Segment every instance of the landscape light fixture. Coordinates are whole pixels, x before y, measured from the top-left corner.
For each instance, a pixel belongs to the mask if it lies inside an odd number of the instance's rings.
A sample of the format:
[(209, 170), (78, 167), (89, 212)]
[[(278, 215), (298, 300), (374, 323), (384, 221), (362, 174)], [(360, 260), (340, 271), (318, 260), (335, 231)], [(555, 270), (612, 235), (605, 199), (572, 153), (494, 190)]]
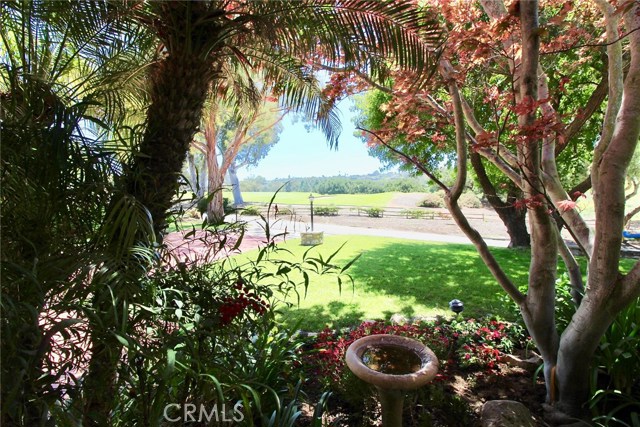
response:
[(453, 300), (449, 302), (449, 306), (452, 311), (457, 315), (463, 311), (464, 310), (464, 306), (463, 302), (457, 299), (453, 299)]
[(309, 196), (310, 206), (310, 210), (311, 226), (311, 230), (313, 233), (314, 229), (314, 218), (313, 203), (315, 198), (314, 197), (312, 193), (311, 192)]

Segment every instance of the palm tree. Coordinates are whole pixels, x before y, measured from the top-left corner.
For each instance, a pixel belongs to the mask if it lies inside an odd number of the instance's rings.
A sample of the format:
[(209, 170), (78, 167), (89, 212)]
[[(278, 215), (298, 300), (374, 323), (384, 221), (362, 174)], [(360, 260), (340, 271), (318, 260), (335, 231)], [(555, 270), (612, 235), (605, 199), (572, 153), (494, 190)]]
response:
[(311, 104), (303, 86), (290, 83), (310, 81), (309, 57), (329, 65), (345, 65), (365, 71), (376, 79), (384, 79), (390, 64), (413, 69), (421, 73), (432, 71), (441, 37), (437, 24), (408, 2), (351, 0), (336, 3), (324, 0), (307, 0), (299, 2), (286, 2), (263, 0), (211, 0), (202, 2), (179, 1), (142, 3), (130, 11), (136, 19), (156, 34), (162, 43), (161, 58), (154, 63), (149, 75), (151, 104), (147, 112), (146, 130), (128, 178), (127, 189), (149, 208), (157, 230), (162, 230), (177, 187), (177, 177), (181, 170), (189, 145), (200, 125), (202, 110), (208, 93), (218, 94), (226, 91), (225, 82), (240, 69), (261, 70), (269, 82), (289, 82), (281, 89), (289, 104), (303, 108), (317, 116), (320, 125), (332, 143), (336, 142), (336, 123), (319, 100)]
[[(46, 333), (38, 322), (42, 310), (59, 302), (58, 309), (80, 309), (92, 342), (91, 361), (82, 383), (84, 422), (87, 426), (108, 423), (115, 389), (115, 374), (122, 347), (112, 332), (132, 326), (121, 323), (131, 296), (139, 292), (136, 282), (151, 262), (135, 245), (149, 246), (148, 211), (157, 229), (162, 229), (187, 149), (200, 123), (202, 107), (208, 94), (223, 96), (227, 92), (253, 98), (252, 85), (233, 85), (240, 70), (260, 70), (266, 81), (275, 83), (286, 102), (315, 115), (331, 141), (335, 142), (337, 122), (304, 83), (312, 79), (306, 56), (332, 64), (341, 63), (364, 70), (381, 80), (389, 63), (428, 71), (440, 36), (435, 25), (404, 3), (347, 0), (337, 5), (324, 1), (280, 2), (262, 1), (228, 1), (127, 3), (42, 1), (2, 3), (0, 34), (3, 42), (1, 78), (3, 143), (2, 158), (2, 183), (3, 369), (21, 365), (19, 381), (2, 383), (3, 419), (8, 424), (41, 425), (43, 415), (65, 399), (46, 400), (64, 389), (39, 388), (47, 348)], [(144, 95), (129, 88), (146, 88), (150, 98), (143, 135), (139, 139), (135, 131), (129, 132), (131, 142), (119, 153), (116, 145), (105, 150), (104, 136), (88, 136), (85, 128), (90, 125), (112, 132), (131, 117), (131, 107)], [(155, 61), (145, 69), (150, 49), (159, 39), (162, 44)], [(141, 70), (148, 70), (148, 84), (140, 80)], [(129, 162), (129, 149), (138, 148), (138, 155)]]
[[(0, 198), (3, 220), (0, 225), (2, 288), (2, 405), (1, 424), (6, 425), (44, 425), (55, 406), (66, 411), (70, 396), (78, 396), (78, 385), (65, 380), (65, 370), (51, 357), (52, 337), (54, 333), (73, 334), (81, 322), (85, 337), (108, 332), (87, 326), (89, 318), (100, 323), (107, 318), (90, 304), (91, 297), (108, 288), (114, 290), (139, 275), (144, 266), (141, 255), (135, 258), (128, 255), (133, 235), (139, 237), (147, 214), (142, 206), (116, 190), (116, 184), (128, 151), (117, 144), (107, 144), (108, 133), (126, 120), (144, 97), (139, 91), (141, 74), (136, 72), (148, 59), (147, 48), (152, 40), (147, 34), (114, 19), (110, 8), (103, 2), (2, 2), (0, 17), (1, 56), (0, 81), (2, 144), (0, 155)], [(69, 344), (66, 362), (78, 367), (87, 349)]]

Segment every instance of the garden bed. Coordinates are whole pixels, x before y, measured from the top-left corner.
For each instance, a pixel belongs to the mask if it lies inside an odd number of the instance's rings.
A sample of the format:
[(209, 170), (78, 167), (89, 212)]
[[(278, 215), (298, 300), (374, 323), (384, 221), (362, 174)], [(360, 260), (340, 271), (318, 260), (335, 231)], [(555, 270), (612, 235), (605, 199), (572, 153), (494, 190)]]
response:
[[(518, 325), (493, 320), (477, 321), (472, 319), (447, 321), (440, 319), (434, 321), (402, 325), (391, 325), (380, 322), (364, 323), (345, 334), (327, 330), (307, 342), (304, 348), (303, 363), (307, 373), (308, 382), (305, 388), (310, 397), (308, 401), (319, 401), (324, 393), (331, 392), (326, 405), (324, 419), (330, 426), (380, 426), (380, 408), (374, 390), (351, 374), (344, 362), (344, 354), (350, 343), (361, 336), (383, 333), (389, 333), (413, 337), (427, 344), (436, 354), (441, 362), (439, 372), (433, 383), (415, 392), (408, 393), (405, 402), (403, 426), (480, 426), (480, 410), (486, 401), (504, 399), (519, 401), (528, 407), (540, 425), (546, 425), (541, 420), (545, 389), (542, 379), (534, 379), (535, 369), (525, 369), (506, 363), (506, 353), (514, 353), (526, 358), (531, 352), (531, 342)], [(312, 407), (304, 407), (302, 425), (311, 425), (313, 411)]]

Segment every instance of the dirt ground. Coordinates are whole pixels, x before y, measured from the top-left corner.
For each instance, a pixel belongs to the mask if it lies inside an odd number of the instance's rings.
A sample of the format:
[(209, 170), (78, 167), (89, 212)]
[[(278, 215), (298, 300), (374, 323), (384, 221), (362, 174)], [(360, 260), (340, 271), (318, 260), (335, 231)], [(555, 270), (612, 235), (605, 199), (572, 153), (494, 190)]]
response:
[[(362, 211), (359, 216), (357, 210), (341, 210), (339, 215), (330, 217), (314, 216), (314, 223), (320, 224), (324, 223), (338, 225), (355, 227), (393, 229), (445, 235), (454, 235), (459, 236), (463, 234), (445, 208), (429, 208), (428, 212), (434, 212), (437, 218), (442, 214), (442, 218), (434, 219), (423, 218), (419, 219), (408, 218), (398, 215), (400, 211), (405, 210), (418, 209), (418, 204), (424, 199), (425, 193), (398, 193), (389, 203), (389, 211), (394, 211), (392, 215), (384, 215), (380, 218), (369, 217)], [(472, 226), (477, 229), (484, 238), (493, 239), (508, 239), (509, 237), (502, 222), (492, 209), (482, 208), (478, 209), (464, 209), (465, 213), (469, 215)], [(309, 215), (303, 215), (298, 217), (301, 222), (310, 223)]]
[[(314, 215), (314, 223), (319, 224), (323, 223), (346, 226), (368, 228), (379, 228), (447, 235), (463, 235), (456, 223), (451, 219), (446, 209), (430, 209), (429, 211), (440, 212), (449, 219), (413, 219), (397, 216), (384, 216), (380, 218), (371, 218), (362, 213), (359, 217), (355, 212), (341, 212), (339, 216), (325, 217)], [(471, 219), (470, 223), (478, 230), (483, 237), (491, 239), (508, 239), (508, 235), (503, 224), (493, 211), (486, 209), (466, 209), (465, 212), (470, 213), (474, 218), (484, 214), (484, 219)], [(300, 217), (306, 222), (311, 220), (307, 217)]]

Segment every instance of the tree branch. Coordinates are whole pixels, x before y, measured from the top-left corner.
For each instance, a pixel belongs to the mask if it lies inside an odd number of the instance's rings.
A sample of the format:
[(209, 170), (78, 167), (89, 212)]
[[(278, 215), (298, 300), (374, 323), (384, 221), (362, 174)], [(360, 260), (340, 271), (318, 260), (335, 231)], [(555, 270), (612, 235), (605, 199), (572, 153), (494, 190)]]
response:
[(444, 198), (449, 211), (459, 227), (471, 241), (494, 277), (509, 296), (519, 305), (524, 303), (525, 297), (506, 274), (492, 254), (479, 232), (471, 225), (458, 204), (458, 200), (466, 183), (467, 175), (467, 144), (463, 110), (461, 97), (451, 69), (445, 66), (439, 68), (443, 76), (449, 83), (449, 92), (453, 99), (454, 121), (456, 138), (457, 170), (456, 181), (450, 193)]
[(592, 184), (591, 180), (591, 176), (589, 174), (583, 181), (579, 183), (575, 186), (569, 191), (569, 196), (572, 201), (576, 201), (581, 195), (587, 192), (591, 188)]
[(378, 135), (374, 132), (370, 130), (357, 126), (356, 129), (367, 133), (373, 136), (384, 146), (400, 157), (404, 159), (408, 162), (412, 164), (427, 176), (447, 193), (451, 190), (443, 183), (428, 169), (417, 160), (409, 156), (405, 153), (393, 147), (387, 143)]
[(584, 108), (580, 109), (572, 121), (565, 129), (565, 144), (558, 144), (555, 149), (556, 156), (560, 154), (566, 147), (570, 145), (570, 141), (578, 134), (586, 122), (589, 120), (602, 104), (608, 93), (608, 78), (605, 74), (596, 88), (592, 93)]
[(605, 18), (607, 40), (611, 43), (607, 46), (608, 64), (608, 101), (600, 140), (594, 151), (594, 157), (592, 169), (592, 177), (597, 181), (599, 177), (599, 168), (600, 160), (612, 139), (615, 126), (616, 117), (621, 106), (624, 87), (624, 79), (622, 57), (622, 44), (618, 37), (618, 28), (619, 20), (616, 14), (615, 8), (606, 0), (595, 0), (596, 5), (600, 8)]
[(625, 201), (627, 201), (634, 197), (638, 192), (640, 186), (638, 181), (635, 179), (630, 179), (631, 186), (633, 187), (633, 191), (625, 196)]
[(640, 206), (637, 206), (637, 207), (633, 209), (625, 215), (624, 220), (624, 227), (626, 228), (633, 217), (640, 212)]

